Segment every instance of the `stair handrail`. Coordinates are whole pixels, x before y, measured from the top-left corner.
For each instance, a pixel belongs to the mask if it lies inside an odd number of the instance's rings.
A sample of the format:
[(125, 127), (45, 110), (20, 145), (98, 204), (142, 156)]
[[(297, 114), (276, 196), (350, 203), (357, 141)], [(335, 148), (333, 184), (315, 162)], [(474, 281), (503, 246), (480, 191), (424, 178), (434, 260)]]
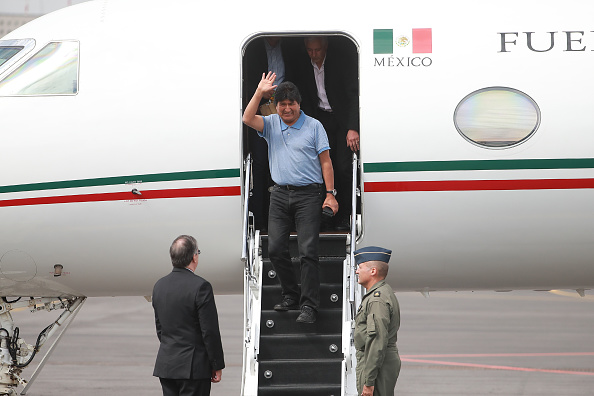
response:
[[(359, 163), (357, 154), (353, 152), (352, 159), (352, 181), (351, 200), (352, 204), (351, 215), (351, 224), (348, 246), (348, 254), (343, 274), (343, 296), (345, 296), (343, 304), (343, 323), (342, 338), (344, 358), (342, 365), (343, 368), (341, 382), (342, 385), (341, 396), (352, 395), (356, 395), (356, 363), (355, 358), (353, 322), (356, 314), (358, 294), (361, 291), (356, 279), (356, 266), (354, 254), (356, 248), (357, 234), (357, 197), (359, 193), (358, 184), (358, 171)], [(363, 232), (360, 227), (359, 232)]]
[[(246, 388), (253, 388), (254, 374), (254, 360), (257, 355), (257, 342), (259, 317), (254, 317), (253, 307), (254, 290), (252, 289), (259, 287), (259, 271), (255, 268), (259, 249), (259, 231), (254, 229), (253, 222), (250, 225), (250, 217), (253, 216), (249, 211), (250, 188), (252, 179), (252, 161), (251, 154), (248, 154), (244, 162), (244, 173), (243, 230), (242, 261), (244, 261), (244, 338), (243, 367), (241, 391), (242, 396), (245, 394)], [(246, 381), (249, 376), (249, 385), (246, 385)], [(251, 350), (250, 346), (256, 349)], [(253, 395), (249, 391), (248, 395)], [(255, 374), (257, 376), (257, 368)]]
[(249, 249), (249, 237), (248, 239), (249, 231), (248, 229), (249, 225), (249, 201), (251, 178), (251, 153), (248, 154), (244, 162), (244, 173), (245, 177), (244, 182), (244, 196), (243, 219), (243, 236), (242, 255), (241, 259), (245, 262), (246, 268), (250, 270), (251, 274), (251, 263)]
[(356, 228), (357, 187), (358, 182), (357, 178), (358, 172), (358, 157), (356, 153), (353, 153), (352, 160), (352, 182), (351, 201), (352, 203), (350, 228), (350, 257), (351, 271), (349, 293), (349, 300), (354, 303), (355, 297), (355, 273), (356, 267), (354, 257), (354, 253), (356, 245), (356, 233), (357, 227)]
[(244, 340), (243, 361), (242, 366), (243, 368), (241, 386), (241, 396), (252, 396), (256, 394), (257, 390), (257, 376), (258, 372), (256, 359), (259, 349), (259, 332), (260, 312), (256, 308), (260, 302), (259, 297), (261, 294), (261, 267), (262, 263), (258, 253), (260, 250), (260, 237), (259, 230), (255, 230), (255, 232), (251, 232), (250, 250), (253, 261), (251, 267), (246, 265), (244, 277)]

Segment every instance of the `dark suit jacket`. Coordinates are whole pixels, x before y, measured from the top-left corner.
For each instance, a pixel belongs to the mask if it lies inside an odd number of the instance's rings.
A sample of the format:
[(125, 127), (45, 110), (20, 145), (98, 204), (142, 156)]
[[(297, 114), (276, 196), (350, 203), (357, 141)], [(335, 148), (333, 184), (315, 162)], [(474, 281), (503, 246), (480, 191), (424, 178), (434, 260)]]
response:
[[(265, 38), (261, 37), (256, 39), (247, 46), (243, 62), (243, 69), (244, 89), (243, 96), (244, 108), (253, 96), (260, 81), (263, 73), (268, 73), (268, 60), (264, 42)], [(281, 42), (281, 50), (285, 66), (285, 81), (290, 81), (295, 83), (295, 58), (297, 55), (296, 47), (299, 43), (293, 38), (284, 37)]]
[[(348, 51), (338, 47), (336, 43), (330, 41), (324, 65), (325, 85), (327, 97), (341, 129), (346, 135), (346, 131), (353, 129), (360, 133), (359, 124), (359, 106), (357, 61), (356, 50)], [(307, 59), (302, 61), (301, 72), (298, 79), (298, 86), (301, 91), (303, 101), (301, 107), (306, 114), (315, 117), (318, 113), (318, 107), (319, 101), (313, 67), (310, 60), (306, 55)]]
[(186, 269), (174, 268), (171, 273), (157, 281), (153, 289), (152, 300), (155, 316), (157, 334), (160, 344), (153, 375), (161, 378), (178, 379), (210, 379), (213, 370), (223, 369), (225, 366), (217, 312), (212, 287), (208, 281)]

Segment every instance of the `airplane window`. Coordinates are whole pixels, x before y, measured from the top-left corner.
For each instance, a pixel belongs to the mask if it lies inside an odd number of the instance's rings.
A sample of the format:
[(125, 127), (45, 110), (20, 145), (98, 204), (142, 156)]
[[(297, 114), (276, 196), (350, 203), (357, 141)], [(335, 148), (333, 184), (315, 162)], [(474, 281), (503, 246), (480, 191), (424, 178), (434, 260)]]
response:
[(23, 47), (0, 47), (0, 66), (6, 62), (11, 58), (17, 53), (23, 49)]
[(0, 95), (6, 96), (19, 95), (72, 95), (78, 93), (78, 77), (79, 43), (74, 41), (67, 41), (63, 42), (54, 42), (50, 43), (0, 82)]
[(540, 110), (535, 101), (523, 92), (511, 88), (501, 87), (491, 87), (476, 91), (466, 96), (456, 107), (454, 115), (454, 122), (457, 129), (464, 138), (477, 145), (488, 148), (506, 148), (520, 144), (532, 136), (536, 131), (540, 123)]

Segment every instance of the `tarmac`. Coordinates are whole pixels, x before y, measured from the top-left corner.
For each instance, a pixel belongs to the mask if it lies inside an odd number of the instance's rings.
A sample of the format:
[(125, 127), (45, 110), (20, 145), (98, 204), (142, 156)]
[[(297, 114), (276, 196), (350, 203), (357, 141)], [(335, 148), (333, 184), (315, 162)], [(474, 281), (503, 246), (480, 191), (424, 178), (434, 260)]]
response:
[[(575, 291), (536, 292), (532, 291), (503, 292), (434, 292), (427, 298), (418, 293), (396, 293), (401, 307), (401, 327), (397, 338), (403, 366), (394, 394), (401, 396), (439, 396), (486, 395), (513, 396), (528, 395), (551, 396), (594, 395), (594, 296), (579, 297)], [(158, 343), (155, 333), (152, 306), (142, 297), (113, 297), (88, 299), (27, 394), (31, 396), (75, 395), (94, 396), (109, 396), (130, 395), (157, 396), (162, 395), (159, 380), (151, 376)], [(213, 384), (211, 396), (240, 396), (242, 366), (243, 326), (243, 296), (217, 295), (216, 299), (225, 351), (226, 367), (220, 384)], [(34, 343), (38, 332), (56, 318), (56, 313), (20, 311), (13, 315), (27, 343)], [(34, 368), (27, 368), (23, 375), (30, 378)], [(31, 366), (35, 366), (41, 358), (38, 354)]]

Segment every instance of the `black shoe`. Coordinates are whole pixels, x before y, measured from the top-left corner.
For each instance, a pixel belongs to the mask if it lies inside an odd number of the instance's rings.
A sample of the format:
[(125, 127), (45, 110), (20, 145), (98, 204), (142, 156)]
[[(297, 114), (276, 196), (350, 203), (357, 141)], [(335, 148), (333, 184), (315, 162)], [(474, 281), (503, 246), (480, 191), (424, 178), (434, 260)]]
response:
[(317, 314), (315, 310), (312, 308), (308, 306), (304, 306), (302, 307), (301, 308), (301, 312), (297, 319), (296, 318), (296, 322), (303, 323), (315, 323), (317, 318)]
[(297, 310), (299, 307), (298, 301), (288, 297), (285, 297), (281, 303), (277, 304), (274, 306), (274, 310), (279, 311)]

